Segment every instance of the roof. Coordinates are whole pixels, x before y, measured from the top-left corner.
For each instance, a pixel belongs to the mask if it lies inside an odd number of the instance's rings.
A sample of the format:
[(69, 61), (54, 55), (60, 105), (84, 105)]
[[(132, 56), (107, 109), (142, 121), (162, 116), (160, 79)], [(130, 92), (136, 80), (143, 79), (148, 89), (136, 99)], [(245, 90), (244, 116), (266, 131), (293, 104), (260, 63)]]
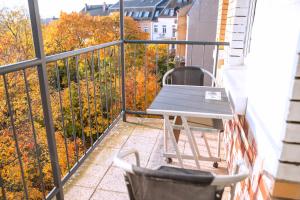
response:
[[(124, 3), (124, 8), (139, 8), (152, 7), (154, 8), (161, 2), (165, 0), (125, 0)], [(119, 10), (119, 2), (117, 2), (117, 3), (111, 6), (110, 9), (113, 10)]]
[(160, 14), (159, 17), (168, 18), (172, 18), (177, 16), (177, 12), (179, 9), (184, 7), (192, 3), (192, 0), (170, 0), (166, 6), (164, 8)]
[[(155, 20), (159, 17), (164, 17), (175, 18), (177, 15), (177, 10), (189, 4), (191, 4), (192, 0), (124, 0), (124, 16), (128, 16), (133, 18), (138, 21)], [(88, 5), (81, 11), (88, 13), (93, 16), (103, 16), (107, 15), (111, 12), (115, 12), (119, 10), (119, 2), (112, 5)]]
[(112, 5), (112, 4), (95, 5), (88, 5), (86, 4), (84, 8), (80, 11), (83, 13), (90, 14), (88, 15), (95, 16), (105, 16), (109, 15), (110, 12), (109, 9)]

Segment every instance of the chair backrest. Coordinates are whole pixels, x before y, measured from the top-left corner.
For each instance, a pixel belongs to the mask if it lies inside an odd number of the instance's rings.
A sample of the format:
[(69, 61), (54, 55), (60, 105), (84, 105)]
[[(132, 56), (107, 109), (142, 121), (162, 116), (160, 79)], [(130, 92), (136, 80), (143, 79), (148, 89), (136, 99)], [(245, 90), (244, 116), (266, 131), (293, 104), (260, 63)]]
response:
[(214, 179), (214, 175), (209, 172), (202, 171), (177, 168), (171, 167), (163, 166), (156, 170), (152, 170), (139, 167), (133, 167), (133, 173), (126, 172), (125, 178), (130, 196), (130, 200), (151, 200), (155, 199), (172, 200), (181, 200), (185, 199), (194, 200), (214, 200), (221, 199), (223, 191), (223, 187), (219, 188), (217, 186), (211, 185)]
[[(192, 200), (206, 200), (221, 199), (224, 187), (227, 186), (234, 185), (248, 177), (249, 173), (248, 170), (242, 161), (237, 162), (236, 173), (231, 175), (215, 175), (209, 172), (171, 167), (167, 166), (161, 166), (159, 169), (153, 170), (140, 167), (140, 161), (138, 152), (134, 148), (126, 151), (120, 152), (118, 154), (114, 159), (114, 164), (125, 171), (125, 179), (129, 194), (131, 200), (150, 200), (154, 199), (175, 200), (183, 200), (187, 199)], [(132, 154), (134, 154), (136, 159), (136, 166), (126, 162), (123, 158)]]
[(180, 67), (174, 68), (170, 74), (169, 73), (166, 80), (167, 84), (182, 85), (190, 85), (203, 86), (204, 82), (204, 72), (198, 67), (186, 66), (188, 67)]

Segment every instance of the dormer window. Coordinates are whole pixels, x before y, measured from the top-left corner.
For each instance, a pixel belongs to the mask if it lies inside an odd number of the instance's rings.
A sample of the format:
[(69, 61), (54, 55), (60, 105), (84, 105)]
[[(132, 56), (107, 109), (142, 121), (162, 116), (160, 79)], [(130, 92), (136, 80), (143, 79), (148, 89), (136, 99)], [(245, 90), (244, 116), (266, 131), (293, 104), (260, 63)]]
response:
[(155, 17), (158, 17), (159, 15), (159, 11), (156, 11), (155, 13)]
[(169, 16), (170, 14), (170, 16), (174, 16), (174, 9), (171, 9), (170, 12)]
[(168, 9), (167, 8), (164, 12), (164, 15), (168, 15), (170, 10)]
[(141, 18), (142, 17), (144, 12), (142, 11), (140, 12), (139, 13), (138, 18)]
[(146, 11), (143, 16), (144, 18), (148, 18), (150, 13), (149, 11)]

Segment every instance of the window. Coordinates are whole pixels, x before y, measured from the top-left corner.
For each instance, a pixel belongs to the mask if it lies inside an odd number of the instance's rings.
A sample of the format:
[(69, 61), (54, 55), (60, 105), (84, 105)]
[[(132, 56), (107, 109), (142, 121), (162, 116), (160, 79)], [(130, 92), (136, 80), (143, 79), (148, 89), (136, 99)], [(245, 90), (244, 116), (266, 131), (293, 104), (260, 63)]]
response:
[(138, 17), (140, 12), (136, 12), (134, 16), (136, 19)]
[(148, 27), (144, 27), (144, 32), (148, 33), (146, 32), (148, 32)]
[(148, 11), (145, 12), (143, 17), (145, 18), (149, 17), (150, 12)]
[(159, 11), (156, 11), (155, 13), (155, 17), (158, 17), (159, 15)]
[(154, 25), (154, 29), (153, 27), (154, 31), (154, 33), (157, 33), (158, 31), (158, 25)]
[(168, 15), (170, 10), (168, 9), (167, 8), (164, 12), (164, 15)]
[(255, 14), (256, 4), (257, 0), (250, 0), (250, 5), (249, 9), (246, 29), (244, 45), (244, 55), (247, 55), (250, 51), (251, 40), (252, 30)]
[(143, 11), (139, 12), (138, 18), (141, 18), (143, 15)]
[(162, 28), (162, 33), (165, 34), (166, 34), (167, 30), (166, 25), (163, 25)]
[(171, 9), (170, 12), (169, 16), (170, 14), (170, 16), (174, 16), (174, 12), (175, 14), (174, 9)]
[(176, 37), (176, 29), (174, 25), (173, 24), (172, 33), (172, 37)]

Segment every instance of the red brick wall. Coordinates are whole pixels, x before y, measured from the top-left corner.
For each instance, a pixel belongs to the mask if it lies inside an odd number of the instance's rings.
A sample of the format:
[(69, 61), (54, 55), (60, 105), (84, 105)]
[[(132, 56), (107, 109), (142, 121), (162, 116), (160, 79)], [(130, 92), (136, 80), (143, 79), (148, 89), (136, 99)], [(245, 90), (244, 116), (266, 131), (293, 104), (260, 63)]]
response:
[(263, 162), (258, 156), (256, 145), (256, 142), (251, 132), (248, 127), (247, 122), (242, 118), (237, 118), (234, 120), (230, 121), (226, 124), (224, 137), (225, 143), (226, 159), (228, 163), (229, 172), (232, 173), (238, 159), (243, 159), (247, 166), (250, 172), (250, 176), (244, 181), (236, 185), (234, 199), (240, 200), (249, 199), (253, 200), (262, 199), (270, 199), (270, 193), (272, 185), (272, 178), (266, 173), (262, 170)]

